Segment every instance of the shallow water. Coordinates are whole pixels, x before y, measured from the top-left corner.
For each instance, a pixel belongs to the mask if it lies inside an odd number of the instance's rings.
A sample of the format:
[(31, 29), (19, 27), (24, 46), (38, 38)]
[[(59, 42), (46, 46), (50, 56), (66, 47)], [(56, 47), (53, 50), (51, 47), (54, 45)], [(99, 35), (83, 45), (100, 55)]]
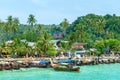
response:
[(55, 71), (51, 68), (48, 69), (44, 68), (32, 68), (17, 70), (9, 71), (5, 70), (7, 71), (0, 71), (0, 80), (120, 80), (120, 64), (99, 64), (101, 65), (87, 66), (82, 66), (80, 67), (81, 71), (79, 72), (67, 72), (59, 71)]

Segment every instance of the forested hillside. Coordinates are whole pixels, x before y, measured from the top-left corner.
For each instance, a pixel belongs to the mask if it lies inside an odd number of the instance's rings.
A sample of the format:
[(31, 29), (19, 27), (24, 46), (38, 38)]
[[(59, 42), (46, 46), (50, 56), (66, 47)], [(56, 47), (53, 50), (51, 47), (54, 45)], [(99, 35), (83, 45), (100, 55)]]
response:
[[(61, 41), (62, 40), (68, 41), (66, 42), (61, 42), (58, 46), (60, 47), (60, 51), (65, 51), (72, 50), (71, 46), (75, 43), (83, 43), (87, 44), (87, 49), (94, 47), (98, 50), (97, 54), (101, 54), (105, 52), (108, 47), (110, 49), (108, 50), (119, 51), (120, 51), (120, 16), (116, 16), (115, 14), (111, 15), (108, 14), (103, 16), (94, 14), (89, 14), (87, 15), (78, 17), (77, 19), (70, 24), (68, 20), (66, 18), (57, 25), (55, 24), (48, 25), (42, 24), (37, 23), (37, 20), (36, 20), (34, 15), (29, 15), (28, 20), (26, 24), (20, 24), (19, 19), (14, 17), (10, 16), (6, 19), (6, 22), (1, 21), (0, 24), (0, 32), (1, 50), (6, 49), (8, 46), (8, 50), (7, 52), (12, 50), (13, 51), (15, 50), (22, 51), (25, 53), (28, 51), (23, 51), (25, 48), (26, 50), (30, 47), (26, 46), (26, 44), (23, 44), (19, 41), (23, 39), (28, 41), (29, 42), (34, 42), (36, 43), (36, 47), (35, 50), (37, 50), (40, 54), (44, 53), (46, 55), (47, 53), (51, 53), (53, 52), (49, 52), (51, 45), (53, 48), (55, 52), (54, 45), (49, 44), (49, 41), (54, 39), (54, 35), (56, 36), (60, 34), (58, 33), (62, 33)], [(10, 46), (5, 45), (4, 42), (9, 40), (14, 40), (15, 44), (12, 45), (12, 47)], [(31, 53), (32, 55), (32, 50)]]
[[(22, 38), (24, 38), (23, 35), (24, 34), (26, 35), (28, 40), (30, 39), (28, 38), (32, 35), (34, 35), (34, 39), (35, 39), (36, 39), (39, 28), (42, 27), (42, 30), (47, 31), (51, 34), (58, 31), (64, 32), (65, 37), (64, 38), (64, 39), (69, 40), (69, 39), (73, 41), (74, 42), (89, 42), (101, 39), (107, 39), (111, 38), (120, 39), (120, 16), (116, 16), (114, 13), (113, 15), (107, 14), (103, 16), (99, 15), (92, 14), (88, 14), (88, 15), (78, 17), (73, 23), (69, 24), (67, 21), (70, 21), (66, 19), (67, 24), (67, 25), (64, 26), (67, 28), (64, 28), (60, 22), (60, 25), (50, 24), (52, 25), (41, 25), (37, 23), (35, 25), (35, 22), (33, 27), (28, 23), (24, 24), (20, 24), (18, 18), (13, 18), (13, 22), (11, 22), (12, 16), (10, 18), (10, 15), (6, 21), (7, 22), (0, 22), (0, 41), (5, 40), (7, 40), (18, 36)], [(29, 35), (30, 33), (31, 35)]]
[(120, 16), (116, 16), (115, 14), (111, 15), (108, 14), (104, 16), (92, 14), (87, 14), (89, 15), (79, 17), (67, 28), (67, 32), (68, 36), (66, 37), (71, 38), (72, 41), (72, 38), (74, 43), (74, 41), (81, 42), (89, 42), (101, 39), (101, 38), (104, 39), (108, 39), (112, 38), (119, 39), (120, 41)]

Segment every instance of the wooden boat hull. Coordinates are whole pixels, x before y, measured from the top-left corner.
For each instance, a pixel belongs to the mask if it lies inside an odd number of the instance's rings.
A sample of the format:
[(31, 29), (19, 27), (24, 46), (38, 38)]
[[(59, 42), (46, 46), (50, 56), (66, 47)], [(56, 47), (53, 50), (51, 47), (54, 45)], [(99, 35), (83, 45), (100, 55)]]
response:
[(1, 68), (0, 67), (0, 71), (3, 71), (5, 69)]
[(61, 71), (72, 71), (79, 72), (80, 70), (80, 68), (79, 67), (70, 69), (69, 68), (65, 68), (55, 67), (54, 70)]

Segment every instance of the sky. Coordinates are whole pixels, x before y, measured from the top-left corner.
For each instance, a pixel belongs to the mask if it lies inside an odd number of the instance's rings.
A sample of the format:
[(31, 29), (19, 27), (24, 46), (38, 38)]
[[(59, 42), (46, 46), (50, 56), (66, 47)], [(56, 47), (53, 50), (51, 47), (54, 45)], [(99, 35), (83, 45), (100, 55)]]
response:
[(37, 23), (44, 24), (58, 24), (63, 21), (64, 18), (67, 18), (70, 24), (71, 23), (78, 18), (77, 17), (83, 16), (87, 14), (93, 13), (94, 14), (102, 15), (109, 14), (115, 14), (119, 16), (120, 14), (120, 0), (1, 0), (0, 3), (0, 20), (5, 21), (9, 15), (12, 15), (14, 17), (18, 17), (20, 21), (20, 23), (25, 24), (27, 23), (27, 21), (29, 14), (33, 14), (35, 17), (37, 21)]

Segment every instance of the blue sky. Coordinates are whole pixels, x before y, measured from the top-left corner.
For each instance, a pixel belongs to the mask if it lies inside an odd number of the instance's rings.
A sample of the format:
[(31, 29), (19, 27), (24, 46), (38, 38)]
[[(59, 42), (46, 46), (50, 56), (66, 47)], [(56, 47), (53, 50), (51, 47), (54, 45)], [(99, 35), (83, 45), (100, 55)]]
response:
[(26, 23), (27, 21), (28, 15), (31, 14), (35, 15), (36, 20), (37, 18), (37, 23), (46, 24), (58, 24), (65, 18), (67, 18), (70, 23), (74, 21), (77, 17), (91, 13), (98, 14), (98, 15), (113, 14), (120, 15), (120, 8), (119, 3), (120, 5), (120, 0), (1, 0), (0, 3), (0, 19), (4, 21), (10, 15), (12, 15), (14, 17), (18, 17), (20, 21), (20, 23)]

